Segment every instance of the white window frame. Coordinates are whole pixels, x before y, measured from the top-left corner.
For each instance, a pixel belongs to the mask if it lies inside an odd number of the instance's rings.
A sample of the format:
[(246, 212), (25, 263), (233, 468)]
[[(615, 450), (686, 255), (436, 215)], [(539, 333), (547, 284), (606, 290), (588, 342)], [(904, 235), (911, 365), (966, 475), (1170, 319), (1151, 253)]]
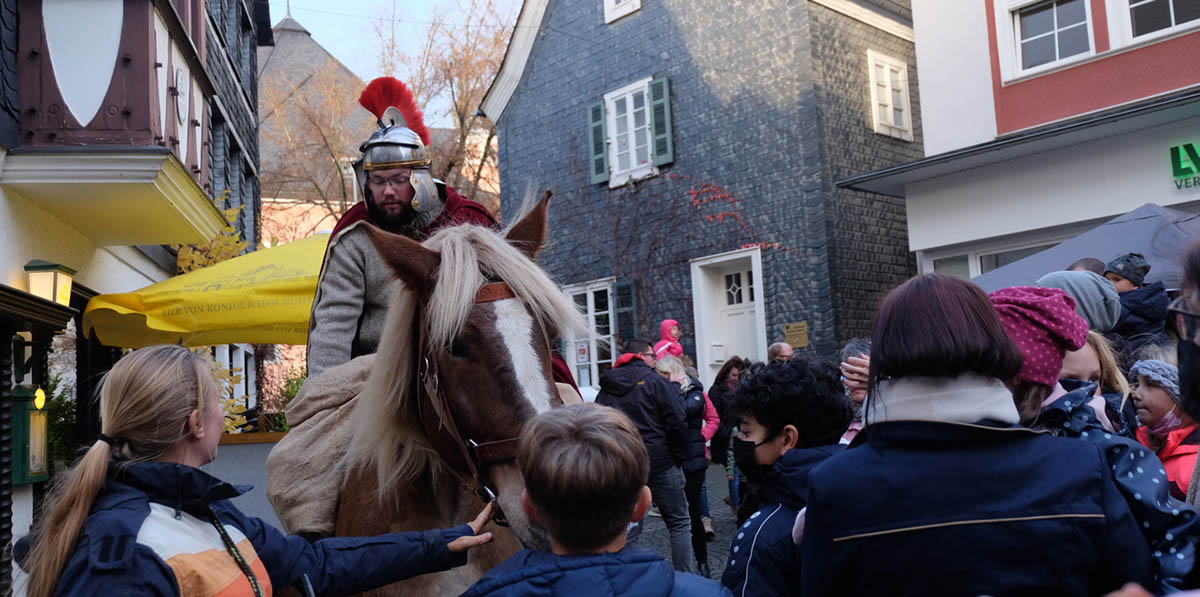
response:
[(604, 4), (604, 9), (605, 23), (609, 24), (641, 9), (641, 0), (603, 0)]
[(921, 251), (917, 253), (918, 269), (921, 274), (934, 273), (934, 260), (966, 256), (968, 265), (969, 278), (974, 278), (983, 274), (981, 260), (982, 256), (1048, 245), (1058, 245), (1090, 229), (1090, 227), (1084, 227), (1073, 234), (1064, 235), (1060, 232), (1049, 234), (1035, 234), (1020, 240), (996, 241), (981, 243), (971, 246), (948, 249), (940, 249)]
[[(574, 332), (568, 330), (563, 332), (564, 356), (570, 367), (571, 373), (578, 385), (599, 388), (599, 363), (596, 358), (598, 353), (597, 345), (602, 342), (608, 342), (610, 346), (610, 358), (614, 361), (620, 355), (615, 339), (616, 315), (615, 277), (609, 277), (578, 284), (565, 286), (561, 289), (574, 306), (574, 294), (586, 293), (587, 299), (587, 311), (584, 315), (588, 328), (587, 338), (577, 337)], [(602, 336), (597, 334), (594, 325), (594, 291), (607, 289), (609, 297), (608, 313), (609, 317), (609, 334)], [(576, 342), (587, 342), (588, 357), (585, 362), (578, 362)], [(590, 383), (584, 384), (578, 373), (578, 368), (585, 365), (589, 367)]]
[[(907, 63), (869, 49), (867, 53), (869, 84), (869, 101), (872, 124), (874, 132), (911, 142), (913, 138), (913, 115), (907, 75)], [(877, 97), (879, 82), (876, 76), (877, 66), (882, 66), (886, 73), (898, 69), (900, 77), (900, 93), (903, 105), (901, 107), (905, 120), (902, 126), (897, 126), (892, 123), (895, 106), (892, 101), (894, 89), (891, 85), (890, 77), (885, 83), (887, 90), (886, 97), (882, 98)], [(886, 102), (888, 121), (881, 121), (878, 108)]]
[(1129, 4), (1129, 0), (1107, 0), (1106, 6), (1109, 17), (1109, 28), (1111, 45), (1113, 49), (1125, 49), (1132, 46), (1139, 46), (1188, 33), (1200, 28), (1200, 19), (1194, 20), (1140, 36), (1134, 38), (1132, 27), (1132, 8)]
[[(633, 83), (609, 92), (604, 95), (607, 137), (606, 142), (607, 160), (610, 174), (608, 184), (609, 188), (617, 188), (630, 182), (657, 176), (660, 171), (654, 164), (653, 112), (649, 90), (652, 77), (647, 77)], [(644, 109), (646, 113), (646, 135), (648, 163), (641, 165), (633, 164), (633, 168), (623, 171), (618, 170), (619, 162), (617, 158), (616, 115), (615, 102), (622, 97), (627, 98), (632, 112), (632, 96), (637, 93), (642, 93), (644, 97)], [(630, 140), (631, 163), (636, 161), (636, 149), (633, 145), (635, 137), (635, 130), (629, 130)]]
[(994, 5), (998, 55), (1003, 83), (1009, 83), (1062, 69), (1096, 57), (1095, 30), (1095, 23), (1090, 0), (1084, 0), (1085, 14), (1084, 26), (1087, 31), (1089, 49), (1085, 52), (1026, 69), (1021, 68), (1019, 18), (1019, 11), (1028, 7), (1046, 2), (1048, 0), (998, 0)]

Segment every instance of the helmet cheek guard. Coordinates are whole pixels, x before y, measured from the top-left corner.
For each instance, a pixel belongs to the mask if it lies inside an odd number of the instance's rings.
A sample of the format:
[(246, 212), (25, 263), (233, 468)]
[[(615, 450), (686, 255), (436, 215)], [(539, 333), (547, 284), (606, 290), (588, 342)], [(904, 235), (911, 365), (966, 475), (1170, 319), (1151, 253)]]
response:
[(440, 207), (440, 200), (434, 180), (428, 168), (413, 169), (410, 179), (410, 183), (415, 190), (411, 205), (412, 209), (419, 213), (425, 213)]

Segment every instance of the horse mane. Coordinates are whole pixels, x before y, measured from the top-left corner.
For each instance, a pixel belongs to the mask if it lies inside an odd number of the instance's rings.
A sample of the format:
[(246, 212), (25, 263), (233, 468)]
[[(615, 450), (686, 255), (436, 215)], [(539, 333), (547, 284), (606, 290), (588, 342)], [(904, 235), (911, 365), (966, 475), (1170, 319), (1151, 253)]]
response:
[(350, 419), (353, 436), (343, 462), (347, 470), (375, 468), (381, 502), (394, 495), (400, 484), (416, 480), (426, 473), (437, 476), (446, 466), (429, 442), (418, 419), (416, 396), (412, 395), (417, 325), (426, 325), (426, 340), (431, 350), (447, 349), (464, 325), (479, 289), (493, 277), (504, 280), (549, 334), (565, 329), (586, 330), (582, 316), (562, 291), (537, 264), (491, 229), (468, 224), (443, 229), (421, 244), (440, 253), (441, 259), (428, 305), (418, 305), (419, 298), (401, 281), (390, 302), (374, 366), (365, 384)]

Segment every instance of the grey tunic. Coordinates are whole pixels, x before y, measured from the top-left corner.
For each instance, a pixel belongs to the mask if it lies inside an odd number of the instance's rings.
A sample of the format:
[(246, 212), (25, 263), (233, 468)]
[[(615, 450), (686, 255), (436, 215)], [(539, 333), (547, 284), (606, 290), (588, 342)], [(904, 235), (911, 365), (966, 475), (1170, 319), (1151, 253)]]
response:
[(375, 353), (383, 331), (388, 303), (392, 295), (396, 281), (392, 270), (385, 264), (367, 235), (363, 226), (356, 226), (342, 233), (330, 250), (319, 282), (311, 317), (308, 341), (307, 373), (310, 378), (329, 368), (343, 364), (358, 356)]

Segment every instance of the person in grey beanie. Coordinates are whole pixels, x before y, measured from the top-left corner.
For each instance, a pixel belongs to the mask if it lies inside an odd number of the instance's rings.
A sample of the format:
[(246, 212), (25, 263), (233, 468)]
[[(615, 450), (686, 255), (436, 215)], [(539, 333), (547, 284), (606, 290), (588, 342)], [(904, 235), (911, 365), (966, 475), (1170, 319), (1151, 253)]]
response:
[(1180, 407), (1179, 372), (1175, 365), (1159, 360), (1140, 360), (1132, 366), (1131, 373), (1137, 380), (1137, 386), (1132, 395), (1141, 426), (1137, 431), (1139, 442), (1156, 452), (1164, 467), (1172, 496), (1178, 499), (1186, 499), (1197, 456), (1200, 451), (1200, 428)]
[(1102, 333), (1108, 333), (1117, 323), (1121, 314), (1121, 304), (1117, 291), (1109, 281), (1097, 274), (1089, 271), (1057, 271), (1046, 275), (1036, 281), (1035, 286), (1046, 288), (1059, 288), (1075, 299), (1076, 312), (1087, 321), (1090, 329)]
[(1119, 295), (1122, 307), (1120, 319), (1111, 331), (1125, 339), (1130, 354), (1138, 355), (1144, 347), (1153, 344), (1161, 345), (1167, 342), (1165, 328), (1169, 298), (1161, 281), (1145, 284), (1145, 278), (1152, 268), (1141, 254), (1127, 253), (1114, 258), (1106, 267), (1105, 277), (1112, 282)]
[(1115, 258), (1106, 265), (1104, 276), (1111, 281), (1119, 293), (1122, 293), (1142, 288), (1145, 277), (1149, 272), (1151, 267), (1142, 254), (1136, 253), (1126, 253)]

